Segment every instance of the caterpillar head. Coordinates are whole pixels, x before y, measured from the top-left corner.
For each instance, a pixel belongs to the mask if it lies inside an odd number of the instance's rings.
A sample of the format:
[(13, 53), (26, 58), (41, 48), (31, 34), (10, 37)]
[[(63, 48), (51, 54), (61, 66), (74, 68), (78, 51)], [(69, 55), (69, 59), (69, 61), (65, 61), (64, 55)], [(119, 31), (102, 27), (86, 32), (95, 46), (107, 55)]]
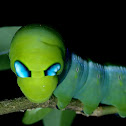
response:
[(37, 103), (44, 102), (49, 99), (56, 87), (58, 82), (58, 78), (57, 75), (58, 75), (62, 72), (64, 64), (65, 49), (61, 38), (58, 33), (53, 30), (52, 29), (45, 26), (37, 25), (30, 25), (23, 27), (18, 31), (17, 32), (12, 40), (10, 50), (9, 56), (10, 58), (10, 63), (12, 71), (17, 75), (17, 82), (21, 90), (28, 99), (33, 102)]

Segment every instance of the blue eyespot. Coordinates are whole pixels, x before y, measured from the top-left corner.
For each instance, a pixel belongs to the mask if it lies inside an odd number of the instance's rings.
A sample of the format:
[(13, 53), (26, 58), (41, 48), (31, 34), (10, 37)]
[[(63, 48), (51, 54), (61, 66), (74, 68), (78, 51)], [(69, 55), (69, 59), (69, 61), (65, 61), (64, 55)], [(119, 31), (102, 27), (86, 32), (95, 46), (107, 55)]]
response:
[(61, 67), (59, 63), (58, 63), (56, 64), (55, 64), (48, 68), (45, 72), (45, 76), (52, 76), (56, 75), (58, 71), (59, 71)]
[(25, 65), (22, 65), (24, 64), (19, 61), (15, 61), (14, 65), (17, 75), (18, 76), (22, 78), (29, 77), (31, 76), (31, 72), (29, 71)]

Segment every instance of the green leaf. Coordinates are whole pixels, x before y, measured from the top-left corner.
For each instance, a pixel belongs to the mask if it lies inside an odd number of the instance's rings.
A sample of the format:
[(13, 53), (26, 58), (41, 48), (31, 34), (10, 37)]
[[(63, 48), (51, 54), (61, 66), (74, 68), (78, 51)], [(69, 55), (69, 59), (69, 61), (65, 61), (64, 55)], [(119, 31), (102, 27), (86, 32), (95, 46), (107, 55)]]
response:
[(29, 125), (27, 124), (32, 124), (37, 122), (43, 119), (43, 117), (47, 115), (47, 114), (53, 110), (54, 109), (48, 108), (36, 108), (38, 109), (29, 110), (31, 111), (28, 110), (26, 111), (22, 120), (23, 123)]
[(63, 111), (54, 109), (52, 112), (51, 112), (46, 116), (45, 116), (43, 120), (44, 126), (71, 126), (73, 120), (76, 114), (74, 111), (67, 110)]
[(0, 27), (0, 55), (5, 54), (9, 52), (10, 44), (13, 37), (16, 32), (20, 27), (21, 26), (15, 26), (11, 27)]
[(3, 70), (11, 69), (10, 68), (10, 63), (9, 56), (6, 54), (2, 55), (0, 55), (0, 71)]
[(17, 30), (21, 27), (19, 26), (14, 26), (12, 27), (0, 27), (0, 71), (3, 70), (10, 69), (10, 62), (8, 54), (9, 53), (10, 45), (12, 39)]

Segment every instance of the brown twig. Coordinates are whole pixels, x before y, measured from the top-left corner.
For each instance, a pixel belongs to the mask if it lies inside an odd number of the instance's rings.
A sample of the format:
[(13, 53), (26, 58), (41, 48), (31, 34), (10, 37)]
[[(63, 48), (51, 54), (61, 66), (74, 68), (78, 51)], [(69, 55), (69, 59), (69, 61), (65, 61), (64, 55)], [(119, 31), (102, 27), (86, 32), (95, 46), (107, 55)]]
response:
[[(30, 102), (29, 100), (24, 97), (16, 98), (12, 100), (5, 100), (0, 102), (0, 115), (7, 114), (14, 112), (16, 112), (23, 111), (23, 112), (28, 109), (32, 109), (40, 107), (45, 108), (56, 108), (56, 106), (57, 100), (53, 95), (47, 102), (38, 104)], [(117, 113), (117, 109), (116, 108), (112, 106), (108, 106), (104, 107), (100, 106), (102, 107), (99, 107), (94, 111), (92, 115), (89, 116), (101, 116), (111, 114)], [(77, 114), (81, 114), (87, 116), (82, 112), (83, 108), (83, 104), (80, 101), (76, 100), (73, 99), (71, 102), (65, 109), (68, 109), (76, 111)]]

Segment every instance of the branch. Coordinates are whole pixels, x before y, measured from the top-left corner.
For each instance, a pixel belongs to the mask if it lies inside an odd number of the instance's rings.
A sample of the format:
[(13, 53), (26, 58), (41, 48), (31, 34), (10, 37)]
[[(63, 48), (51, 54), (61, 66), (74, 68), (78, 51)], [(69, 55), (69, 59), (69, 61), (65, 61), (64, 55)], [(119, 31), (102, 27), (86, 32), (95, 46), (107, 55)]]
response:
[[(30, 102), (29, 100), (24, 97), (16, 98), (12, 100), (5, 100), (0, 102), (0, 115), (7, 114), (14, 112), (19, 112), (19, 111), (23, 112), (28, 109), (32, 109), (40, 107), (45, 108), (56, 108), (57, 99), (53, 96), (52, 96), (47, 102), (38, 104)], [(101, 116), (111, 114), (117, 113), (117, 109), (116, 108), (112, 106), (108, 106), (104, 107), (100, 106), (102, 107), (99, 107), (95, 110), (91, 116)], [(87, 116), (82, 112), (83, 108), (83, 104), (78, 100), (73, 99), (71, 102), (65, 109), (68, 109), (76, 111), (77, 114), (81, 114)]]

